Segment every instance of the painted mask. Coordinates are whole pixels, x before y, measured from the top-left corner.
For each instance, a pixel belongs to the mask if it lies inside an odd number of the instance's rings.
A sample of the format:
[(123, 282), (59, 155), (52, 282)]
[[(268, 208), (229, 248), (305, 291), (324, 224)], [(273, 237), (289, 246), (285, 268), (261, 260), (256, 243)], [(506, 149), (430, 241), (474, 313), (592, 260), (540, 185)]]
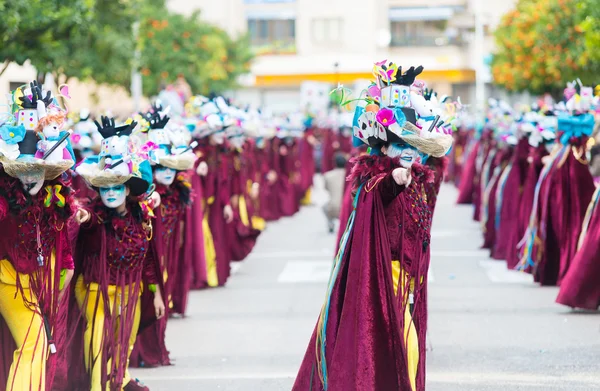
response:
[(405, 143), (394, 143), (389, 146), (387, 150), (387, 155), (391, 158), (395, 158), (400, 157), (400, 165), (405, 168), (410, 168), (414, 162), (424, 164), (427, 156), (421, 153), (415, 148)]
[(99, 189), (101, 199), (105, 206), (112, 209), (117, 208), (124, 204), (127, 196), (126, 191), (126, 185), (116, 185), (111, 187), (103, 187)]
[(29, 172), (23, 175), (19, 178), (25, 190), (31, 195), (35, 195), (39, 192), (43, 185), (45, 180), (45, 175), (44, 170), (36, 170), (38, 171)]
[(154, 173), (154, 179), (157, 183), (162, 185), (169, 186), (173, 183), (176, 176), (176, 171), (170, 168), (160, 166), (155, 168)]

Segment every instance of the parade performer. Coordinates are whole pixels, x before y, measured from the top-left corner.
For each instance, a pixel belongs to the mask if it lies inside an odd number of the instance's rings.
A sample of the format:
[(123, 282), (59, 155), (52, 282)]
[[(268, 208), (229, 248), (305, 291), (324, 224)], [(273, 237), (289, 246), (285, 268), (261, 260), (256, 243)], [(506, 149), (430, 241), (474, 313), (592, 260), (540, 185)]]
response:
[[(522, 191), (528, 164), (527, 160), (529, 153), (528, 133), (523, 129), (529, 126), (534, 127), (531, 122), (526, 116), (523, 121), (514, 123), (512, 129), (513, 133), (508, 137), (509, 144), (515, 144), (513, 155), (511, 159), (499, 178), (496, 193), (496, 209), (494, 225), (496, 236), (492, 250), (491, 257), (495, 259), (505, 260), (510, 249), (509, 248), (509, 238), (511, 233), (517, 229), (518, 219), (518, 213)], [(515, 247), (511, 251), (516, 252)]]
[(233, 212), (232, 222), (227, 227), (230, 256), (232, 261), (243, 261), (252, 250), (261, 231), (254, 227), (251, 217), (253, 213), (250, 193), (253, 186), (258, 186), (250, 179), (252, 167), (249, 161), (250, 152), (246, 147), (246, 138), (242, 125), (242, 120), (246, 115), (236, 110), (231, 110), (236, 122), (227, 128), (226, 133), (230, 148), (228, 152), (230, 157), (228, 170), (230, 202)]
[[(76, 205), (66, 172), (74, 163), (70, 153), (63, 154), (63, 149), (68, 147), (68, 133), (61, 132), (67, 114), (49, 92), (45, 91), (34, 81), (29, 88), (21, 87), (12, 93), (11, 112), (0, 122), (0, 161), (2, 168), (0, 175), (0, 303), (0, 383), (7, 391), (35, 391), (51, 389), (58, 362), (58, 357), (65, 349), (66, 319), (65, 292), (73, 274), (73, 259), (68, 237), (68, 223)], [(51, 147), (40, 138), (49, 136), (56, 136)], [(60, 152), (56, 157), (54, 151)]]
[(561, 283), (559, 292), (556, 302), (573, 308), (580, 308), (590, 310), (597, 310), (600, 305), (600, 284), (598, 284), (600, 277), (600, 212), (598, 206), (598, 200), (600, 196), (600, 187), (597, 187), (595, 192), (588, 207), (579, 239), (577, 252), (571, 262), (571, 264)]
[(193, 151), (197, 159), (192, 170), (190, 170), (189, 177), (194, 197), (194, 201), (188, 211), (186, 217), (190, 223), (186, 232), (186, 240), (193, 241), (189, 273), (190, 289), (199, 289), (218, 285), (216, 271), (216, 266), (213, 259), (213, 266), (208, 268), (207, 257), (209, 250), (207, 243), (211, 245), (209, 254), (214, 254), (214, 246), (209, 231), (208, 224), (204, 218), (204, 204), (203, 186), (201, 177), (209, 172), (206, 162), (200, 162), (199, 158), (203, 155), (199, 147), (201, 139), (207, 136), (208, 125), (200, 113), (200, 108), (208, 99), (202, 96), (193, 96), (185, 106), (185, 117), (183, 121), (190, 132), (195, 143)]
[(508, 232), (509, 236), (506, 251), (506, 259), (508, 269), (514, 269), (519, 262), (518, 244), (523, 237), (526, 231), (534, 202), (536, 185), (543, 167), (545, 158), (551, 150), (554, 144), (557, 123), (556, 117), (553, 112), (548, 111), (543, 115), (538, 114), (537, 118), (527, 118), (529, 125), (524, 125), (522, 129), (527, 136), (529, 147), (529, 153), (527, 159), (527, 167), (525, 173), (525, 180), (520, 191), (520, 198), (517, 206), (516, 215), (512, 217), (516, 219), (514, 228)]
[(228, 175), (229, 159), (225, 131), (227, 127), (233, 125), (233, 120), (225, 111), (227, 105), (222, 98), (218, 97), (213, 101), (206, 101), (202, 103), (201, 112), (208, 129), (202, 139), (198, 140), (199, 144), (196, 150), (198, 157), (197, 173), (201, 175), (203, 195), (202, 203), (203, 209), (203, 228), (208, 286), (223, 286), (229, 277), (231, 257), (227, 241), (227, 225), (233, 221), (234, 216), (233, 209), (230, 203), (230, 179)]
[(584, 93), (588, 88), (583, 87), (581, 95), (577, 94), (569, 99), (567, 106), (570, 112), (558, 116), (558, 148), (554, 151), (551, 161), (546, 164), (536, 186), (536, 194), (528, 228), (523, 241), (519, 268), (533, 273), (536, 281), (544, 285), (559, 285), (566, 274), (577, 249), (580, 234), (586, 210), (595, 189), (586, 158), (586, 143), (594, 127), (594, 116), (588, 113), (590, 109), (592, 94)]
[[(184, 315), (191, 281), (190, 276), (192, 248), (194, 241), (189, 239), (187, 234), (190, 224), (188, 210), (192, 202), (191, 187), (187, 173), (194, 165), (196, 157), (192, 150), (191, 134), (187, 128), (169, 122), (169, 117), (157, 111), (150, 116), (148, 136), (148, 140), (159, 148), (150, 151), (150, 160), (153, 164), (153, 174), (156, 192), (160, 195), (161, 205), (154, 210), (155, 216), (153, 227), (152, 248), (159, 267), (158, 279), (160, 280), (161, 296), (165, 298), (167, 307), (165, 316), (140, 331), (131, 356), (131, 367), (152, 367), (170, 365), (170, 359), (165, 340), (168, 316), (172, 314)], [(152, 307), (153, 295), (147, 288), (142, 295), (142, 308)]]
[[(79, 270), (75, 286), (76, 300), (84, 320), (83, 357), (74, 355), (72, 359), (72, 366), (77, 367), (75, 360), (81, 359), (89, 377), (87, 384), (80, 385), (81, 389), (94, 390), (145, 390), (149, 389), (130, 377), (128, 369), (129, 357), (133, 347), (142, 315), (140, 296), (142, 289), (147, 289), (154, 293), (152, 315), (159, 319), (166, 313), (157, 274), (158, 264), (150, 243), (153, 236), (150, 203), (143, 200), (152, 182), (152, 171), (143, 147), (133, 149), (130, 140), (131, 130), (137, 126), (135, 122), (116, 127), (114, 119), (103, 117), (102, 124), (96, 123), (103, 138), (101, 155), (89, 157), (77, 167), (77, 171), (87, 183), (98, 191), (100, 196), (86, 206), (86, 212), (77, 216), (77, 220), (81, 225), (78, 241), (76, 262)], [(80, 374), (69, 379), (75, 384), (85, 377)], [(157, 206), (156, 197), (152, 197), (152, 205)]]
[(482, 129), (475, 128), (472, 139), (467, 149), (463, 154), (463, 158), (460, 181), (458, 185), (459, 194), (457, 200), (457, 204), (474, 204), (479, 201), (475, 197), (477, 190), (476, 180), (478, 168), (477, 166), (478, 160), (478, 156), (482, 153), (483, 145), (481, 137)]
[(424, 184), (433, 180), (434, 173), (424, 165), (427, 156), (442, 157), (450, 150), (453, 136), (439, 132), (434, 118), (429, 128), (416, 127), (417, 119), (411, 101), (410, 87), (422, 69), (412, 67), (403, 74), (394, 63), (376, 63), (374, 71), (379, 93), (367, 95), (368, 105), (359, 104), (355, 112), (354, 137), (371, 146), (373, 155), (357, 158), (351, 177), (355, 191), (354, 208), (332, 270), (325, 303), (294, 386), (293, 391), (324, 390), (387, 390), (412, 391), (425, 389), (425, 341), (427, 310), (427, 275), (430, 253), (431, 207), (425, 194)]
[(509, 166), (509, 162), (514, 152), (514, 145), (508, 142), (509, 135), (508, 124), (504, 124), (505, 128), (496, 132), (495, 153), (493, 159), (489, 159), (489, 165), (484, 165), (487, 174), (482, 181), (482, 200), (480, 222), (482, 229), (484, 239), (482, 248), (486, 249), (490, 249), (492, 253), (495, 245), (497, 230), (497, 222), (500, 216), (497, 207), (503, 201), (498, 197), (503, 193), (499, 191), (501, 182), (502, 175)]

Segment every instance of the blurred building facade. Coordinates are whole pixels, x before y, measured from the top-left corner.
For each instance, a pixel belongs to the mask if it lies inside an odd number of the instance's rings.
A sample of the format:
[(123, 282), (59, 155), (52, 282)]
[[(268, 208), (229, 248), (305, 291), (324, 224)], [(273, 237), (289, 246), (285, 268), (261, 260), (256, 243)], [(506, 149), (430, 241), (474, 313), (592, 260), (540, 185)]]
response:
[[(493, 31), (503, 14), (514, 6), (515, 0), (492, 2), (487, 0), (331, 0), (169, 0), (168, 5), (174, 11), (187, 14), (199, 9), (203, 19), (220, 27), (235, 35), (247, 34), (257, 55), (252, 66), (252, 74), (240, 80), (244, 87), (233, 94), (238, 102), (270, 107), (277, 111), (298, 108), (300, 86), (303, 81), (327, 82), (334, 86), (340, 83), (350, 87), (355, 83), (371, 78), (370, 71), (374, 62), (385, 59), (392, 60), (403, 66), (422, 65), (426, 68), (422, 78), (439, 93), (460, 97), (465, 102), (473, 102), (475, 98), (475, 84), (478, 61), (488, 62), (493, 49)], [(484, 33), (483, 46), (475, 44), (476, 11), (480, 13)], [(486, 65), (483, 71), (489, 95), (491, 77)]]

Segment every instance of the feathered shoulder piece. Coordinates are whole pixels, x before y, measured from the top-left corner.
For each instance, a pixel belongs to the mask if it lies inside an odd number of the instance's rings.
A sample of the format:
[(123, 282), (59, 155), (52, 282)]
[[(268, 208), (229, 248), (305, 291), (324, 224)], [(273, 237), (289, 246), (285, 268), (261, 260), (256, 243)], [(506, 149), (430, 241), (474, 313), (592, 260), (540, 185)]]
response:
[(360, 156), (351, 159), (352, 169), (346, 181), (350, 181), (355, 189), (372, 178), (380, 175), (389, 173), (398, 166), (392, 159), (386, 156), (368, 155)]
[[(353, 189), (357, 189), (360, 185), (377, 176), (381, 175), (385, 175), (389, 173), (394, 169), (400, 167), (399, 158), (392, 159), (386, 156), (364, 155), (351, 159), (352, 169), (350, 174), (346, 180), (352, 183)], [(435, 172), (430, 168), (424, 165), (415, 162), (410, 168), (413, 179), (423, 183), (430, 183), (434, 181), (435, 177)]]

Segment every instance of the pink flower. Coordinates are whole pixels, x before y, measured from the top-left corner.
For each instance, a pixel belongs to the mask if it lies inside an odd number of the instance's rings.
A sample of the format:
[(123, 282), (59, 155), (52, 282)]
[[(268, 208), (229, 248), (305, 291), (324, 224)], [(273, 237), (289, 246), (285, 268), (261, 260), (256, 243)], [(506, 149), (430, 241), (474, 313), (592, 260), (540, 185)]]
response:
[(392, 110), (385, 108), (379, 110), (376, 116), (377, 121), (382, 125), (386, 127), (396, 123), (394, 112)]

